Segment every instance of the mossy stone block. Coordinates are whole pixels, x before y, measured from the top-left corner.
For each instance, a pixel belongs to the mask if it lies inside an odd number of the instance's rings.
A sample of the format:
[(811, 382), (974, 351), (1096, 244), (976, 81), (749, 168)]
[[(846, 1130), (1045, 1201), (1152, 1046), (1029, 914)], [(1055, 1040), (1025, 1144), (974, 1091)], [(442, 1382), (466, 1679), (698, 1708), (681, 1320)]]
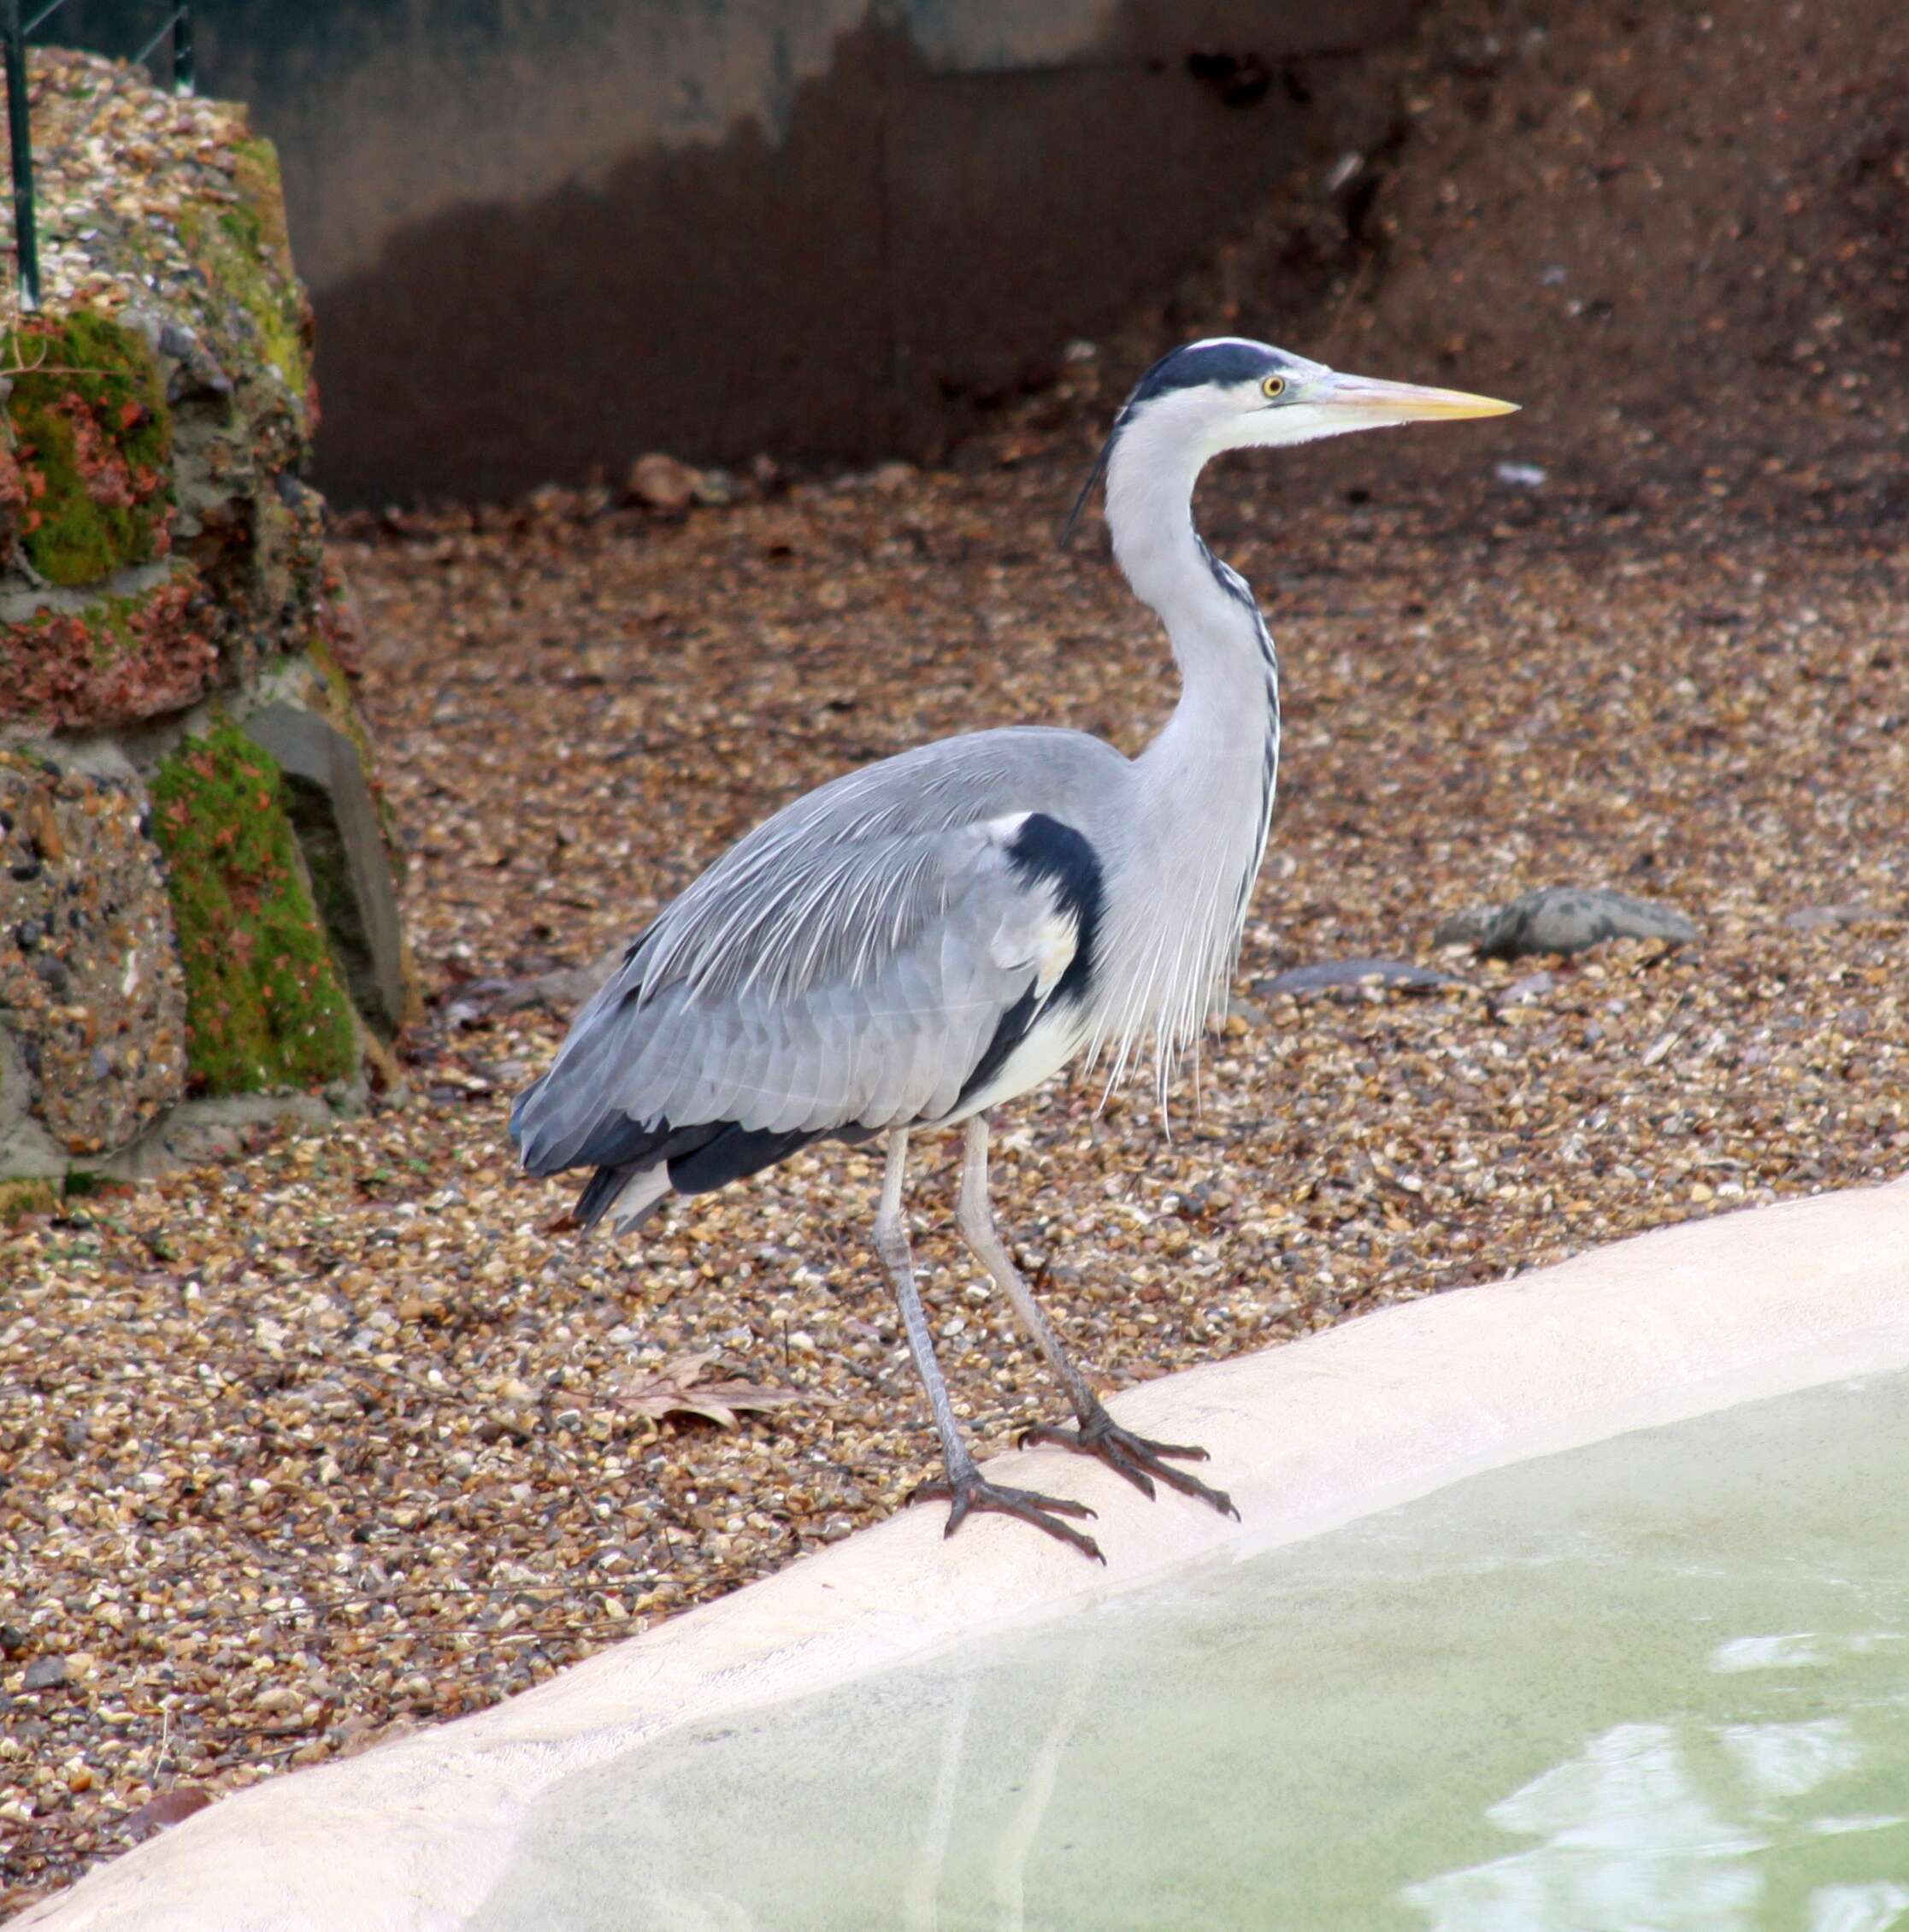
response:
[(239, 199), (216, 210), (196, 203), (181, 211), (179, 233), (191, 259), (205, 277), (215, 306), (220, 333), (227, 345), (243, 345), (245, 364), (257, 357), (275, 372), (291, 398), (302, 409), (309, 387), (312, 325), (309, 306), (295, 274), (286, 231), (276, 151), (268, 141), (255, 138), (235, 143), (233, 179)]
[[(103, 1155), (129, 1144), (184, 1094), (186, 1004), (162, 860), (148, 833), (147, 801), (133, 775), (88, 773), (43, 754), (0, 751), (0, 1033), (10, 1037), (25, 1092), (15, 1095), (68, 1157)], [(11, 1110), (0, 1092), (0, 1128)], [(9, 1168), (0, 1131), (0, 1173)]]
[(216, 620), (194, 563), (176, 557), (113, 579), (116, 589), (91, 596), (69, 592), (0, 597), (0, 617), (25, 604), (30, 614), (0, 623), (0, 721), (24, 721), (43, 729), (100, 730), (181, 710), (203, 696), (218, 674), (221, 658), (209, 631)]
[(357, 1041), (351, 1006), (314, 901), (287, 811), (284, 779), (276, 760), (233, 724), (222, 721), (203, 737), (189, 740), (156, 769), (152, 783), (154, 834), (168, 861), (170, 890), (186, 986), (188, 1069), (195, 1087), (209, 1094), (313, 1087), (350, 1077), (356, 1069)]

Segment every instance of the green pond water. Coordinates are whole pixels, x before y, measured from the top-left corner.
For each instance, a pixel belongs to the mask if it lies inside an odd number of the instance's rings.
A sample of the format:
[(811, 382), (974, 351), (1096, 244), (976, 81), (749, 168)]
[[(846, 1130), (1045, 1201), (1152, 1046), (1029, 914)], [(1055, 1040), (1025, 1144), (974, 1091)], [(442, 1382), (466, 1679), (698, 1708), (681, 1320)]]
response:
[(693, 1727), (566, 1783), (537, 1813), (478, 1923), (488, 1932), (1879, 1932), (1909, 1926), (1909, 1375), (1821, 1387), (1481, 1476), (1389, 1513), (1257, 1558), (1203, 1566), (1043, 1622), (969, 1639), (923, 1661), (797, 1700)]

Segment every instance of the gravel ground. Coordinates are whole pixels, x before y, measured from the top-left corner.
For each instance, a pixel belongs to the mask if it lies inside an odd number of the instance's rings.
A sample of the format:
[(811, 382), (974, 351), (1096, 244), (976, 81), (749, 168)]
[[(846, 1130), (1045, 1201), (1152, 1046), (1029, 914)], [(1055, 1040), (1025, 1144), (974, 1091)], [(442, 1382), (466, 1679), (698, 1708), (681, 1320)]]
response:
[[(343, 546), (371, 635), (363, 686), (411, 857), (408, 912), (435, 1003), (398, 1092), (325, 1137), (265, 1138), (239, 1163), (96, 1197), (2, 1235), (0, 1801), (7, 1904), (16, 1906), (137, 1839), (152, 1812), (476, 1707), (896, 1510), (934, 1464), (924, 1407), (864, 1238), (878, 1174), (866, 1152), (823, 1151), (663, 1220), (627, 1254), (554, 1229), (569, 1193), (514, 1174), (503, 1134), (510, 1093), (549, 1060), (562, 1024), (540, 1009), (496, 1011), (484, 983), (592, 959), (783, 798), (856, 762), (986, 722), (1067, 721), (1135, 747), (1171, 702), (1165, 652), (1093, 541), (1058, 556), (1048, 537), (1087, 451), (1065, 426), (1038, 456), (965, 476), (904, 470), (673, 521), (554, 492), (519, 510), (368, 521)], [(1240, 976), (1246, 998), (1164, 1131), (1143, 1093), (1057, 1087), (1004, 1115), (996, 1193), (1004, 1224), (1064, 1329), (1111, 1388), (1691, 1216), (1892, 1175), (1909, 1165), (1904, 1098), (1909, 616), (1900, 546), (1810, 506), (1750, 527), (1717, 495), (1632, 503), (1492, 484), (1493, 433), (1469, 426), (1482, 479), (1465, 502), (1385, 502), (1384, 438), (1369, 438), (1370, 501), (1307, 492), (1302, 457), (1230, 469), (1205, 490), (1210, 533), (1259, 587), (1283, 644), (1290, 718), (1282, 801)], [(925, 1143), (914, 1193), (923, 1282), (958, 1410), (987, 1451), (1058, 1406), (1035, 1360), (952, 1238), (952, 1140)], [(1483, 964), (1430, 946), (1441, 915), (1555, 881), (1611, 884), (1682, 907), (1702, 929), (1688, 948), (1618, 941), (1579, 960)], [(798, 1400), (736, 1425), (637, 1415), (616, 1392), (694, 1352)], [(1252, 989), (1289, 965), (1376, 954), (1456, 970), (1462, 990), (1292, 997)]]

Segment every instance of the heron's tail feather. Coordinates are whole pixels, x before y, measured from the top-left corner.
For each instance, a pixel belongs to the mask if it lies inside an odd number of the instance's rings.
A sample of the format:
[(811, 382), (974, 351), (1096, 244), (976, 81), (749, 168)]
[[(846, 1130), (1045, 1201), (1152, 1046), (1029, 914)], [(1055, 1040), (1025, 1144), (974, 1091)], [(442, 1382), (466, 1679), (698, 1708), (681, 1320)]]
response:
[(620, 1234), (629, 1233), (651, 1216), (672, 1191), (666, 1162), (635, 1163), (598, 1168), (581, 1192), (572, 1216), (580, 1229), (589, 1230), (609, 1214), (615, 1216), (615, 1231)]
[(572, 1216), (585, 1230), (610, 1216), (618, 1234), (627, 1234), (646, 1220), (669, 1194), (692, 1195), (708, 1192), (762, 1170), (817, 1140), (833, 1138), (855, 1143), (871, 1138), (875, 1130), (852, 1127), (842, 1129), (776, 1131), (746, 1128), (734, 1122), (716, 1122), (672, 1130), (665, 1122), (651, 1132), (636, 1157), (599, 1166), (582, 1191)]

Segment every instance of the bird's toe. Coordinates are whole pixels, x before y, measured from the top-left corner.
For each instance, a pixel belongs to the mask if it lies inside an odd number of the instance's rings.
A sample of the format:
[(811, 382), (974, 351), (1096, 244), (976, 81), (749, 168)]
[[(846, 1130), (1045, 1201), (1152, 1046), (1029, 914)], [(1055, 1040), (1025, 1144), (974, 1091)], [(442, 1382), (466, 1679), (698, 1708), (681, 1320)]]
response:
[(909, 1501), (946, 1500), (952, 1505), (943, 1536), (951, 1538), (973, 1510), (1011, 1516), (1074, 1547), (1093, 1560), (1105, 1564), (1105, 1558), (1094, 1540), (1062, 1519), (1065, 1517), (1093, 1518), (1095, 1511), (1076, 1501), (989, 1482), (976, 1472), (922, 1484), (910, 1495)]
[(1077, 1428), (1039, 1424), (1025, 1431), (1018, 1440), (1022, 1446), (1047, 1442), (1095, 1457), (1130, 1481), (1151, 1499), (1156, 1496), (1155, 1480), (1184, 1494), (1203, 1500), (1223, 1514), (1239, 1521), (1239, 1513), (1228, 1495), (1174, 1466), (1169, 1459), (1208, 1461), (1207, 1452), (1198, 1446), (1169, 1444), (1140, 1436), (1122, 1428), (1097, 1405), (1094, 1412), (1084, 1417)]

